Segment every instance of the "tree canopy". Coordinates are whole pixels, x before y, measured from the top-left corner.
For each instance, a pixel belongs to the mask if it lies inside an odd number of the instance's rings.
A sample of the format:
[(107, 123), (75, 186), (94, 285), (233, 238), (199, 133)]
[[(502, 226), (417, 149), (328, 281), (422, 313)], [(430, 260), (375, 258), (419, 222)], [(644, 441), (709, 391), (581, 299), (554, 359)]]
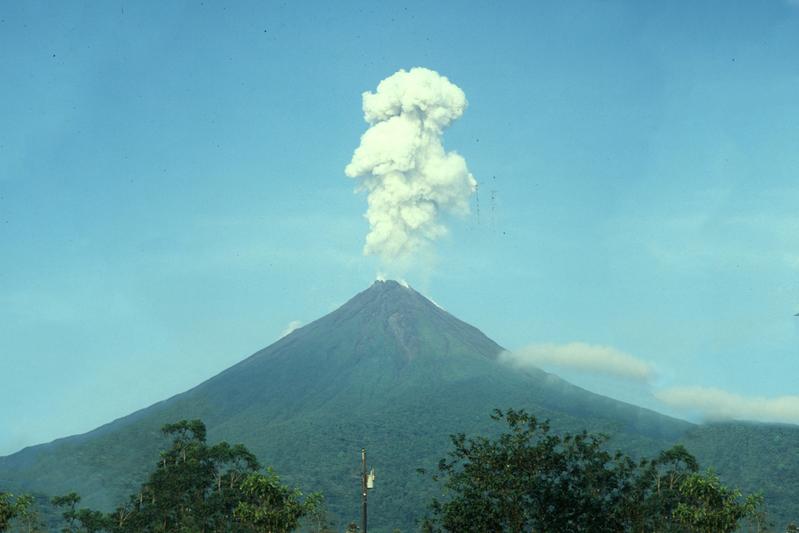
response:
[(35, 533), (41, 531), (42, 524), (34, 505), (34, 497), (29, 494), (24, 494), (17, 496), (7, 492), (0, 492), (0, 532), (8, 530), (12, 525), (12, 523), (17, 525), (19, 529), (28, 533)]
[[(681, 445), (663, 451), (653, 458), (634, 459), (624, 453), (608, 451), (608, 436), (586, 432), (557, 434), (533, 416), (513, 409), (494, 412), (491, 418), (506, 425), (506, 431), (493, 438), (461, 434), (451, 435), (452, 449), (439, 463), (433, 479), (444, 492), (430, 504), (430, 514), (422, 524), (422, 531), (470, 533), (733, 533), (748, 521), (751, 532), (766, 532), (763, 498), (726, 486), (712, 470), (701, 470), (697, 460)], [(262, 468), (257, 458), (244, 445), (221, 442), (210, 446), (206, 441), (206, 428), (200, 420), (184, 420), (161, 428), (169, 442), (145, 483), (111, 514), (79, 507), (81, 497), (74, 492), (53, 498), (51, 504), (61, 509), (64, 533), (285, 533), (296, 529), (302, 522), (319, 532), (328, 531), (322, 494), (303, 495), (298, 489), (285, 485), (271, 468)], [(0, 532), (15, 524), (15, 531), (42, 531), (33, 496), (0, 493)], [(792, 523), (786, 531), (799, 531)], [(353, 523), (347, 530), (358, 530)]]
[(662, 452), (656, 458), (635, 460), (620, 452), (608, 452), (606, 435), (586, 433), (557, 435), (551, 432), (549, 425), (524, 412), (512, 410), (495, 412), (492, 418), (506, 423), (509, 430), (493, 439), (456, 434), (451, 437), (453, 447), (447, 458), (440, 460), (434, 479), (443, 483), (446, 498), (433, 500), (423, 529), (430, 532), (445, 531), (464, 533), (496, 532), (599, 533), (688, 533), (729, 533), (737, 529), (741, 520), (750, 519), (760, 526), (763, 520), (762, 498), (757, 495), (744, 497), (739, 491), (725, 487), (712, 471), (702, 472), (695, 458), (680, 445)]
[(62, 508), (65, 521), (64, 533), (216, 533), (283, 533), (295, 529), (301, 518), (315, 511), (321, 504), (321, 496), (314, 494), (306, 497), (298, 490), (285, 486), (271, 469), (262, 469), (255, 455), (241, 444), (231, 445), (226, 442), (210, 445), (206, 444), (206, 427), (200, 420), (184, 420), (163, 426), (162, 432), (171, 439), (171, 446), (162, 452), (155, 468), (141, 488), (113, 512), (106, 514), (88, 509), (77, 509), (80, 497), (74, 493), (54, 498), (51, 503)]

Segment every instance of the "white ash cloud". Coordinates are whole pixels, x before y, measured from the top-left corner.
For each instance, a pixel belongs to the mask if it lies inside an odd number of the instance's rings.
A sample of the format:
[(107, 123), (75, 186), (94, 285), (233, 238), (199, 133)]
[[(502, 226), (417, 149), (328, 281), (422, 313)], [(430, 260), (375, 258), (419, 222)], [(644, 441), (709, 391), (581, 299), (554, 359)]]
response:
[(694, 412), (709, 420), (747, 420), (763, 422), (769, 422), (799, 424), (799, 396), (789, 395), (774, 397), (743, 396), (716, 388), (700, 387), (675, 387), (656, 391), (655, 395), (658, 400), (670, 406)]
[(462, 115), (467, 105), (464, 91), (433, 70), (417, 67), (409, 71), (401, 70), (381, 81), (376, 91), (363, 93), (364, 118), (370, 127), (361, 137), (359, 145), (345, 169), (346, 176), (359, 179), (359, 190), (368, 191), (367, 219), (370, 227), (363, 254), (378, 256), (386, 262), (409, 258), (414, 253), (447, 234), (447, 229), (441, 220), (441, 213), (464, 215), (469, 213), (469, 199), (478, 184), (467, 168), (465, 160), (458, 153), (445, 151), (441, 137), (445, 128)]
[(522, 367), (528, 366), (549, 369), (563, 369), (611, 377), (641, 383), (649, 383), (654, 379), (655, 375), (654, 367), (649, 363), (612, 347), (576, 342), (564, 344), (538, 344), (530, 345), (512, 352), (505, 352), (499, 357), (502, 361), (515, 366)]

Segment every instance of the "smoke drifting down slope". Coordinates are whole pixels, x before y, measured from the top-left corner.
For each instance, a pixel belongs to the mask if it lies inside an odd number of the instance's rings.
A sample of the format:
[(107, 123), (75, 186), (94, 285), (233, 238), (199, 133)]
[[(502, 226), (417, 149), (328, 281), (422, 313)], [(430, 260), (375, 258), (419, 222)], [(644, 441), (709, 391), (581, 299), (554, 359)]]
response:
[(463, 114), (467, 104), (463, 91), (437, 72), (424, 68), (414, 68), (409, 71), (401, 70), (380, 82), (376, 91), (363, 93), (364, 118), (369, 125), (345, 170), (346, 175), (359, 180), (359, 189), (368, 192), (368, 208), (366, 214), (370, 227), (363, 254), (378, 256), (386, 262), (405, 259), (446, 234), (448, 230), (439, 217), (443, 213), (464, 215), (469, 213), (468, 200), (478, 185), (460, 154), (445, 151), (441, 139), (444, 129)]

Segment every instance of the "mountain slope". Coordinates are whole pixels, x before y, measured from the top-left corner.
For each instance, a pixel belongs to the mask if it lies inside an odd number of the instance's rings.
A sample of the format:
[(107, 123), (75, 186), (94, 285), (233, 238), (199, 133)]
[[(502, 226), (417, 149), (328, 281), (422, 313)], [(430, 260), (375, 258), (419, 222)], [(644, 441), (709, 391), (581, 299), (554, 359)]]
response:
[(712, 466), (726, 483), (741, 488), (745, 493), (761, 492), (765, 495), (768, 506), (769, 517), (777, 526), (776, 531), (784, 531), (785, 526), (791, 521), (799, 523), (799, 427), (792, 425), (739, 422), (727, 422), (701, 425), (691, 429), (680, 440), (697, 458), (703, 466)]
[(431, 493), (415, 469), (433, 466), (449, 447), (448, 435), (456, 432), (481, 433), (496, 431), (487, 417), (493, 408), (526, 408), (561, 431), (593, 430), (611, 433), (618, 444), (635, 453), (654, 453), (696, 430), (692, 424), (585, 391), (543, 371), (519, 372), (496, 361), (502, 348), (475, 328), (454, 317), (412, 289), (391, 281), (378, 282), (333, 312), (283, 338), (195, 388), (82, 435), (62, 439), (0, 459), (0, 487), (17, 487), (54, 494), (77, 490), (87, 505), (110, 509), (134, 492), (157, 460), (159, 447), (165, 444), (158, 433), (162, 424), (185, 418), (202, 418), (208, 426), (209, 439), (244, 443), (265, 463), (305, 489), (324, 491), (334, 513), (345, 521), (358, 517), (358, 452), (365, 445), (378, 472), (377, 488), (370, 498), (370, 521), (373, 531), (388, 531), (395, 527), (409, 528), (422, 511)]

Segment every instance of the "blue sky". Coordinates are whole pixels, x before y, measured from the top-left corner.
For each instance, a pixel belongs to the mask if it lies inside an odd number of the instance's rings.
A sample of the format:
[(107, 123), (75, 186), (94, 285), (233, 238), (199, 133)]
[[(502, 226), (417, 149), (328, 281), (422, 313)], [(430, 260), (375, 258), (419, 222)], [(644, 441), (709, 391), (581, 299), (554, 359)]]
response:
[(447, 219), (450, 235), (435, 244), (435, 256), (403, 274), (412, 285), (511, 350), (543, 345), (605, 347), (651, 365), (655, 373), (645, 383), (598, 377), (576, 366), (551, 369), (593, 390), (694, 419), (722, 414), (717, 402), (735, 405), (746, 416), (765, 419), (775, 412), (797, 417), (799, 324), (799, 127), (799, 5), (785, 0), (694, 2), (442, 2), (381, 6), (367, 2), (261, 3), (185, 2), (7, 3), (0, 7), (0, 298), (0, 454), (91, 428), (189, 388), (277, 339), (291, 321), (306, 323), (334, 309), (386, 270), (376, 257), (363, 257), (366, 200), (343, 171), (367, 126), (362, 119), (361, 95), (401, 68), (424, 66), (445, 75), (465, 92), (470, 107), (444, 134), (444, 147), (462, 154), (480, 187), (469, 217)]

